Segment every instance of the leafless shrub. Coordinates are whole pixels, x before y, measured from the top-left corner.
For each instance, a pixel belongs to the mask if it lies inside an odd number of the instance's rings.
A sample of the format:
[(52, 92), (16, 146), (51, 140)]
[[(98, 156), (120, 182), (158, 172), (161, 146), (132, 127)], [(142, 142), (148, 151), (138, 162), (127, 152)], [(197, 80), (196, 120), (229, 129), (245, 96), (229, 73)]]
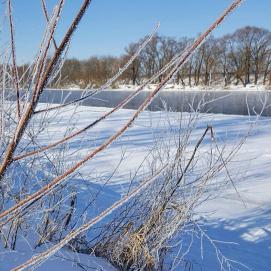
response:
[[(61, 17), (64, 1), (59, 0), (50, 18), (44, 0), (42, 4), (47, 26), (41, 45), (36, 57), (23, 76), (19, 78), (17, 69), (12, 6), (8, 0), (8, 12), (10, 36), (10, 48), (3, 48), (3, 55), (11, 53), (12, 62), (7, 55), (1, 66), (1, 138), (0, 151), (1, 155), (0, 174), (1, 207), (0, 220), (0, 229), (5, 246), (15, 250), (19, 233), (27, 236), (35, 231), (35, 245), (39, 246), (48, 241), (55, 241), (55, 246), (32, 258), (13, 270), (23, 270), (42, 262), (66, 245), (76, 245), (75, 239), (82, 240), (82, 234), (119, 208), (127, 209), (132, 204), (131, 211), (125, 212), (124, 221), (114, 228), (115, 232), (107, 231), (105, 236), (94, 246), (94, 252), (104, 256), (120, 268), (141, 269), (152, 269), (162, 266), (168, 250), (168, 243), (176, 233), (180, 232), (193, 222), (193, 212), (204, 196), (207, 183), (226, 166), (228, 160), (231, 156), (221, 159), (221, 155), (217, 153), (217, 159), (210, 157), (208, 167), (200, 170), (194, 179), (186, 178), (194, 171), (198, 170), (197, 166), (204, 156), (198, 153), (203, 141), (209, 134), (214, 141), (213, 127), (208, 126), (192, 149), (188, 150), (188, 141), (193, 125), (189, 126), (185, 133), (181, 129), (174, 149), (168, 148), (167, 152), (158, 146), (150, 166), (151, 173), (136, 186), (130, 188), (128, 194), (93, 218), (72, 227), (72, 218), (75, 212), (78, 193), (68, 182), (80, 174), (79, 170), (88, 162), (104, 151), (126, 132), (167, 83), (174, 79), (182, 67), (218, 25), (234, 10), (241, 4), (243, 0), (237, 0), (201, 35), (189, 46), (177, 55), (131, 95), (116, 107), (95, 120), (82, 129), (77, 131), (74, 119), (80, 102), (88, 98), (93, 94), (87, 94), (80, 99), (59, 106), (39, 109), (40, 98), (46, 87), (57, 78), (62, 67), (72, 36), (91, 2), (90, 0), (84, 0), (79, 10), (59, 44), (54, 39), (56, 28)], [(140, 106), (126, 122), (101, 143), (91, 149), (74, 163), (67, 161), (69, 157), (76, 157), (81, 148), (73, 152), (69, 150), (69, 142), (107, 118), (135, 97), (144, 87), (157, 78), (161, 81), (154, 91), (150, 93)], [(66, 124), (64, 135), (58, 140), (51, 136), (52, 143), (44, 147), (39, 142), (40, 137), (47, 133), (53, 117), (61, 113), (60, 109), (65, 109), (69, 105), (74, 110)], [(95, 94), (114, 82), (129, 66), (136, 58), (144, 47), (152, 40), (154, 33), (152, 33), (117, 74), (110, 79), (101, 87), (94, 91)], [(142, 205), (147, 211), (139, 214)], [(52, 152), (55, 146), (59, 147), (58, 152)], [(7, 98), (15, 99), (15, 104)], [(113, 252), (109, 258), (109, 251)], [(52, 56), (48, 53), (53, 50)], [(131, 212), (135, 218), (131, 218)]]
[[(188, 238), (198, 238), (197, 220), (200, 215), (197, 211), (197, 207), (207, 200), (211, 193), (210, 189), (211, 185), (221, 186), (216, 181), (216, 177), (223, 172), (225, 175), (225, 169), (236, 151), (221, 155), (220, 147), (216, 142), (215, 135), (212, 127), (208, 126), (196, 143), (191, 144), (191, 137), (199, 119), (195, 111), (187, 120), (181, 120), (178, 131), (169, 132), (171, 136), (165, 136), (166, 140), (159, 139), (150, 159), (150, 167), (152, 172), (156, 172), (158, 168), (166, 167), (162, 174), (149, 187), (145, 189), (126, 205), (118, 211), (115, 217), (104, 228), (94, 245), (90, 242), (89, 246), (93, 245), (93, 250), (97, 255), (105, 257), (114, 265), (122, 270), (161, 270), (174, 269), (182, 264), (187, 265), (186, 256), (190, 249), (187, 243)], [(221, 266), (222, 270), (226, 270), (231, 267), (231, 260), (226, 259)], [(206, 146), (201, 144), (205, 141), (211, 142)], [(184, 249), (175, 249), (179, 247)]]

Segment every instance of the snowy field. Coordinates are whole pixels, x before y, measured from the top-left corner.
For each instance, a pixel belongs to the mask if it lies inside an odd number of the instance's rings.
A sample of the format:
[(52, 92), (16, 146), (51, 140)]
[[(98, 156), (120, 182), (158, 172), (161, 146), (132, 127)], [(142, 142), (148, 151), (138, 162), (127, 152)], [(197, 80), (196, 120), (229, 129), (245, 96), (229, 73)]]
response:
[[(238, 194), (231, 185), (224, 186), (223, 189), (213, 188), (214, 197), (202, 205), (198, 210), (201, 215), (206, 233), (214, 240), (219, 240), (218, 245), (225, 257), (243, 264), (249, 268), (240, 266), (240, 270), (268, 271), (271, 265), (271, 146), (271, 118), (259, 118), (252, 128), (255, 119), (250, 117), (207, 114), (200, 114), (196, 128), (192, 133), (191, 144), (199, 139), (207, 125), (212, 125), (218, 141), (229, 149), (233, 148), (249, 132), (249, 136), (239, 152), (228, 166), (230, 174), (238, 190)], [(93, 159), (84, 167), (79, 172), (92, 183), (92, 192), (82, 184), (81, 191), (81, 199), (87, 198), (96, 190), (101, 190), (108, 200), (102, 200), (93, 213), (98, 213), (118, 199), (126, 192), (129, 181), (139, 165), (144, 164), (145, 158), (158, 140), (166, 140), (172, 130), (178, 127), (180, 118), (184, 121), (190, 117), (185, 113), (144, 112), (127, 133), (116, 142), (107, 150)], [(133, 114), (133, 110), (121, 110), (105, 121), (70, 143), (70, 151), (66, 158), (67, 163), (71, 165), (81, 158), (92, 149), (100, 144), (122, 125)], [(51, 127), (48, 133), (42, 134), (38, 139), (41, 145), (62, 138), (67, 121), (77, 129), (83, 127), (92, 120), (94, 120), (109, 109), (90, 107), (78, 107), (71, 120), (71, 107), (57, 115), (50, 114)], [(63, 250), (36, 270), (64, 270), (69, 271), (76, 270), (114, 270), (114, 268), (100, 259), (85, 255), (76, 255), (65, 250)], [(196, 241), (187, 257), (191, 261), (195, 263), (193, 270), (220, 270), (216, 257), (216, 251), (207, 243), (203, 245), (203, 255), (201, 255), (201, 243)], [(23, 262), (30, 257), (31, 244), (27, 244), (22, 238), (17, 252), (10, 252), (2, 248), (0, 252), (0, 271), (6, 271)], [(147, 164), (140, 169), (140, 174), (144, 174), (147, 169)], [(111, 180), (104, 185), (101, 181), (106, 182), (107, 178)], [(219, 182), (228, 176), (221, 176)]]

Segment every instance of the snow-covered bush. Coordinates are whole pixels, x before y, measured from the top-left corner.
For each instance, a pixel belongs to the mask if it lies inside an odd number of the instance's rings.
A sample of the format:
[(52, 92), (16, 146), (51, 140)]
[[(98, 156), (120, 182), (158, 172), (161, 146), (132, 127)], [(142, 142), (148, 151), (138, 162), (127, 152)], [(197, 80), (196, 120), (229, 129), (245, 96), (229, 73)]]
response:
[[(193, 114), (185, 129), (180, 128), (175, 143), (159, 141), (152, 153), (148, 174), (144, 175), (136, 185), (132, 185), (121, 199), (111, 199), (110, 205), (88, 218), (86, 210), (95, 206), (97, 198), (107, 201), (101, 188), (88, 202), (83, 210), (77, 204), (82, 193), (79, 187), (79, 183), (86, 183), (87, 191), (94, 191), (85, 172), (82, 176), (81, 170), (96, 157), (106, 152), (134, 123), (166, 84), (173, 79), (179, 70), (212, 32), (242, 1), (235, 1), (210, 28), (196, 39), (194, 43), (178, 54), (155, 75), (114, 108), (93, 119), (87, 117), (79, 129), (80, 103), (112, 84), (128, 67), (136, 58), (144, 47), (152, 40), (157, 28), (140, 46), (119, 72), (101, 87), (89, 93), (87, 92), (79, 99), (54, 106), (50, 104), (44, 105), (40, 104), (40, 98), (46, 87), (59, 76), (72, 36), (91, 2), (90, 0), (84, 0), (79, 10), (59, 44), (54, 39), (64, 4), (64, 0), (59, 0), (49, 18), (44, 0), (42, 5), (47, 25), (45, 33), (36, 57), (20, 78), (16, 61), (16, 49), (14, 37), (16, 29), (13, 23), (13, 16), (11, 0), (7, 0), (7, 17), (3, 27), (9, 32), (9, 41), (2, 44), (0, 100), (1, 104), (0, 115), (1, 124), (0, 137), (0, 228), (3, 245), (11, 249), (16, 249), (17, 242), (22, 236), (34, 247), (55, 243), (42, 253), (33, 257), (13, 270), (23, 270), (41, 263), (66, 245), (77, 251), (82, 250), (95, 253), (106, 258), (117, 267), (124, 269), (154, 269), (162, 266), (174, 238), (181, 238), (179, 242), (183, 240), (182, 233), (189, 232), (191, 227), (195, 227), (195, 208), (205, 198), (206, 184), (225, 167), (232, 154), (227, 158), (222, 158), (211, 126), (204, 128), (200, 137), (192, 146), (189, 137), (195, 126), (195, 117), (198, 113)], [(102, 140), (90, 142), (86, 133), (108, 118), (132, 100), (146, 86), (158, 77), (163, 77), (161, 83), (147, 96), (138, 109), (133, 112), (129, 118)], [(88, 230), (100, 222), (108, 216), (108, 225), (96, 232), (95, 241), (90, 242), (85, 235)], [(202, 143), (209, 136), (211, 140), (208, 159), (199, 150)], [(90, 146), (85, 152), (81, 146), (88, 142)], [(112, 218), (116, 211), (118, 215), (116, 219)], [(109, 179), (115, 174), (112, 169)]]

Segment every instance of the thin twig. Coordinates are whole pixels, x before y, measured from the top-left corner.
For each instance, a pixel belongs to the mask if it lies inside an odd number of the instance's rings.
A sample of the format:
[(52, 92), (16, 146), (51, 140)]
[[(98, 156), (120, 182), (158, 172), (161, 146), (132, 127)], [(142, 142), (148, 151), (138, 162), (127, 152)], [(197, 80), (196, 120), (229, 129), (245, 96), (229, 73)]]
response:
[[(43, 12), (46, 20), (47, 22), (48, 24), (50, 20), (49, 21), (48, 11), (47, 9), (45, 0), (41, 0)], [(58, 47), (57, 48), (57, 44), (54, 37), (53, 40), (53, 44), (55, 48), (56, 51)]]
[(20, 99), (19, 82), (17, 66), (16, 57), (16, 53), (14, 37), (14, 29), (12, 11), (12, 7), (11, 0), (8, 0), (8, 8), (9, 26), (10, 32), (11, 46), (12, 64), (12, 66), (13, 80), (16, 92), (16, 100), (17, 114), (19, 120), (21, 116), (20, 103)]

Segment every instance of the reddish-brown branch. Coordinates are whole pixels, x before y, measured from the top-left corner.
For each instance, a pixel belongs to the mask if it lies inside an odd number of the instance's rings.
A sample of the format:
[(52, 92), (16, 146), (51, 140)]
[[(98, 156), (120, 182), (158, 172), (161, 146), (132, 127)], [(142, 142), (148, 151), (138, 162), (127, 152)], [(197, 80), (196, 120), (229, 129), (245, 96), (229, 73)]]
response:
[(215, 21), (215, 23), (210, 26), (207, 31), (200, 36), (192, 45), (186, 53), (183, 58), (181, 58), (179, 62), (165, 78), (156, 88), (153, 92), (151, 92), (138, 109), (130, 119), (124, 126), (101, 145), (93, 151), (86, 156), (80, 161), (69, 169), (63, 174), (57, 177), (48, 184), (30, 196), (24, 199), (9, 209), (0, 214), (0, 219), (12, 213), (26, 204), (40, 198), (45, 195), (49, 193), (57, 186), (87, 162), (99, 153), (104, 150), (123, 134), (134, 122), (138, 117), (142, 111), (144, 111), (151, 102), (156, 96), (160, 90), (164, 87), (167, 82), (171, 80), (176, 73), (189, 58), (192, 54), (203, 42), (222, 21), (235, 9), (241, 4), (243, 0), (238, 0), (233, 2), (230, 7)]

